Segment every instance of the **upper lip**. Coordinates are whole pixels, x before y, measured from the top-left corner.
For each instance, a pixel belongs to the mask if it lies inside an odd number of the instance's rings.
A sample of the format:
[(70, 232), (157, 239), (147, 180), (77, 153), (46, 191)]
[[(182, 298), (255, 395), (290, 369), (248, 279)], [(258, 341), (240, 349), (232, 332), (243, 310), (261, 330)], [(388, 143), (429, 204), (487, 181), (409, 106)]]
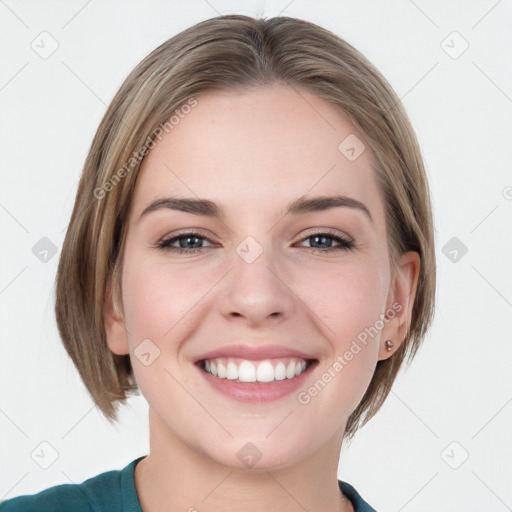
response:
[(206, 359), (223, 358), (239, 358), (249, 360), (260, 360), (276, 358), (293, 357), (299, 358), (307, 360), (315, 359), (312, 355), (287, 346), (279, 345), (263, 345), (255, 346), (244, 344), (238, 344), (234, 345), (228, 345), (202, 354), (195, 359), (195, 363)]

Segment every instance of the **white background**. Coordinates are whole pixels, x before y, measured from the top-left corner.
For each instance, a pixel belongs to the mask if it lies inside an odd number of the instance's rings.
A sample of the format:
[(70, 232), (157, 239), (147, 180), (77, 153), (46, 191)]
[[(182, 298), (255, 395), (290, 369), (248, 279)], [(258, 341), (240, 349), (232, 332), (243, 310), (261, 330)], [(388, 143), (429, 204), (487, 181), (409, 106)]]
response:
[[(351, 483), (378, 511), (504, 511), (512, 508), (512, 385), (511, 378), (512, 277), (511, 216), (512, 71), (510, 61), (512, 42), (512, 1), (429, 1), (422, 0), (309, 2), (301, 1), (248, 2), (204, 1), (71, 1), (65, 2), (1, 0), (0, 5), (0, 128), (1, 162), (0, 214), (2, 245), (0, 267), (0, 499), (33, 493), (60, 483), (78, 482), (107, 470), (121, 468), (135, 458), (148, 453), (147, 405), (142, 397), (131, 398), (117, 425), (111, 427), (95, 408), (61, 344), (55, 324), (53, 286), (59, 253), (45, 263), (34, 256), (32, 246), (46, 236), (60, 249), (71, 212), (80, 172), (93, 136), (108, 103), (130, 70), (158, 44), (197, 22), (220, 14), (235, 13), (269, 17), (281, 14), (306, 19), (332, 30), (364, 53), (381, 70), (403, 100), (419, 139), (428, 171), (434, 200), (439, 285), (435, 324), (412, 366), (400, 375), (384, 408), (342, 451), (339, 477)], [(29, 455), (45, 440), (58, 452), (58, 459), (47, 469), (40, 468)], [(58, 42), (58, 49), (45, 60), (30, 47), (45, 30)], [(456, 263), (443, 254), (442, 247), (455, 236), (469, 249)], [(470, 47), (457, 58), (451, 58), (463, 48), (464, 39)]]

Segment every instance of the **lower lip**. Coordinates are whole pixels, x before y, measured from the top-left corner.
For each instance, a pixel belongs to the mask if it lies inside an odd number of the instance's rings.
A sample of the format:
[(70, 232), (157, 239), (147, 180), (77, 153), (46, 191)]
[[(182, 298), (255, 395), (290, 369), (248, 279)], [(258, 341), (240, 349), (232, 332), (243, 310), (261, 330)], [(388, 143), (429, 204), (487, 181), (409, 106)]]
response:
[(278, 381), (273, 381), (268, 383), (252, 382), (247, 383), (229, 379), (216, 377), (197, 366), (198, 370), (208, 383), (217, 391), (235, 400), (248, 403), (257, 402), (268, 402), (277, 400), (283, 398), (300, 389), (317, 363), (316, 361), (309, 365), (307, 369), (298, 376), (291, 379), (286, 379)]

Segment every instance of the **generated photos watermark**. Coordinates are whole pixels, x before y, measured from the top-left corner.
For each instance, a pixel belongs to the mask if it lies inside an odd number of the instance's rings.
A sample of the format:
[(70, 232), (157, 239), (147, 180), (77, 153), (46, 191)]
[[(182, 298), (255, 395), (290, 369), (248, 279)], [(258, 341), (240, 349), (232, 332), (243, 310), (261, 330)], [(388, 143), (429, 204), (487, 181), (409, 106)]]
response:
[(162, 141), (163, 132), (170, 133), (192, 110), (198, 103), (197, 99), (190, 97), (187, 102), (175, 110), (174, 112), (166, 122), (161, 124), (147, 137), (145, 142), (138, 150), (133, 152), (131, 156), (122, 167), (117, 170), (112, 176), (99, 187), (95, 188), (93, 192), (94, 197), (99, 200), (105, 197), (107, 192), (113, 190), (115, 186), (133, 170), (137, 167), (150, 150), (154, 148), (157, 144), (157, 140)]
[(378, 335), (386, 324), (396, 316), (404, 307), (398, 302), (394, 302), (391, 307), (387, 309), (385, 314), (380, 314), (378, 319), (371, 326), (367, 327), (358, 334), (357, 338), (353, 340), (349, 348), (344, 353), (337, 356), (333, 364), (327, 368), (320, 378), (315, 381), (309, 388), (298, 393), (297, 398), (301, 404), (306, 405), (326, 387), (354, 358), (362, 351), (362, 346), (366, 346), (369, 340)]

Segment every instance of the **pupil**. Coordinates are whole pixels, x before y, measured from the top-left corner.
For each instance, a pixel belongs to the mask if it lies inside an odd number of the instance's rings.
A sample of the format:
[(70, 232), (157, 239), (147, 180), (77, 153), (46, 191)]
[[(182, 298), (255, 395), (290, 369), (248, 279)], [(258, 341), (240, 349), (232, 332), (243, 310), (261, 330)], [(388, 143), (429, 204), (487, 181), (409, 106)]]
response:
[(327, 244), (328, 247), (330, 247), (330, 245), (327, 241), (326, 243), (325, 240), (330, 240), (332, 244), (332, 241), (329, 237), (319, 236), (314, 236), (315, 244), (317, 240), (322, 240), (324, 241), (319, 243), (323, 244)]
[[(190, 240), (199, 240), (199, 237), (188, 237), (180, 239), (180, 247), (185, 248), (187, 244), (188, 244)], [(196, 248), (195, 244), (191, 244), (195, 246), (192, 248)]]

